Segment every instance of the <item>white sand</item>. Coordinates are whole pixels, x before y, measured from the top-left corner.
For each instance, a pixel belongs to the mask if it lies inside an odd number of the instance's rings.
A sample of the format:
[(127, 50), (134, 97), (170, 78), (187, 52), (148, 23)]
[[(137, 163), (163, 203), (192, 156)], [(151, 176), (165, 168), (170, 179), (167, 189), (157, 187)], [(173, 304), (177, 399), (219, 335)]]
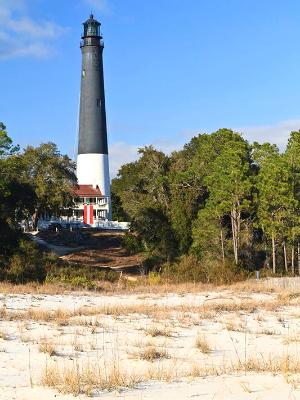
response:
[[(60, 309), (73, 312), (83, 307), (89, 309), (106, 305), (151, 305), (155, 311), (158, 307), (190, 306), (192, 310), (182, 313), (178, 308), (171, 314), (158, 313), (154, 314), (105, 315), (101, 314), (85, 317), (74, 317), (65, 323), (39, 321), (10, 320), (6, 317), (0, 318), (0, 400), (50, 400), (89, 399), (87, 395), (81, 394), (76, 397), (71, 394), (64, 395), (57, 390), (41, 386), (41, 378), (46, 366), (55, 365), (62, 369), (76, 365), (97, 365), (103, 368), (114, 361), (125, 371), (146, 377), (133, 388), (114, 391), (91, 390), (93, 398), (106, 400), (111, 399), (172, 399), (176, 400), (191, 399), (300, 399), (300, 375), (279, 373), (231, 372), (218, 376), (211, 375), (204, 378), (193, 377), (190, 372), (193, 367), (218, 366), (242, 363), (252, 358), (267, 360), (289, 356), (298, 358), (300, 347), (300, 308), (297, 303), (271, 311), (260, 309), (247, 313), (238, 310), (217, 312), (212, 316), (204, 318), (198, 312), (193, 312), (192, 307), (223, 302), (231, 303), (252, 300), (262, 302), (274, 301), (276, 294), (234, 293), (228, 289), (218, 292), (180, 295), (176, 294), (122, 295), (108, 296), (79, 294), (67, 295), (0, 295), (0, 304), (8, 313), (23, 312), (30, 309), (54, 311)], [(142, 360), (138, 354), (150, 344), (169, 353), (170, 358), (151, 361)], [(212, 351), (206, 355), (194, 346), (198, 334), (203, 335), (209, 343)], [(154, 326), (171, 332), (171, 336), (152, 337), (144, 331)], [(51, 356), (39, 350), (40, 343), (46, 341), (54, 346), (57, 355)], [(163, 380), (149, 379), (149, 370), (163, 371)]]

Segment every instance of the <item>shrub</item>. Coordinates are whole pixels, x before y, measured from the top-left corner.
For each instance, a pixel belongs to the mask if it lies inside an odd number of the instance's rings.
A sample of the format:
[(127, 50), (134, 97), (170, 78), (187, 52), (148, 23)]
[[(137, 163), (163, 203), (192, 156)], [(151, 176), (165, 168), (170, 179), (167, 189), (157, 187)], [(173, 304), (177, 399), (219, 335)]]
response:
[(140, 252), (144, 250), (141, 242), (137, 236), (131, 233), (127, 232), (122, 239), (122, 245), (130, 254), (134, 254)]
[(14, 255), (10, 257), (6, 271), (7, 279), (15, 283), (25, 283), (31, 281), (36, 281), (41, 282), (45, 280), (46, 274), (47, 257), (45, 257), (34, 243), (25, 240), (21, 240), (18, 247), (17, 251)]
[(162, 277), (160, 273), (156, 272), (149, 272), (147, 279), (147, 283), (151, 286), (153, 285), (157, 285), (161, 283), (162, 281)]
[(187, 282), (203, 282), (207, 281), (207, 275), (203, 267), (198, 260), (196, 256), (192, 255), (183, 255), (177, 262), (170, 264), (166, 264), (163, 269), (164, 276), (168, 276), (169, 279), (178, 283)]
[(189, 282), (197, 282), (219, 284), (227, 284), (245, 279), (249, 273), (239, 268), (232, 263), (226, 262), (224, 265), (221, 261), (208, 259), (199, 261), (195, 255), (184, 255), (176, 263), (170, 264), (166, 264), (163, 269), (163, 275), (168, 278), (168, 280), (178, 283)]
[(71, 265), (67, 263), (62, 263), (59, 265), (54, 262), (48, 270), (46, 281), (48, 283), (52, 283), (63, 284), (71, 286), (76, 288), (77, 287), (88, 289), (93, 289), (98, 287), (97, 281), (107, 281), (113, 283), (119, 279), (120, 273), (109, 269), (101, 269), (96, 267), (92, 267), (84, 265)]

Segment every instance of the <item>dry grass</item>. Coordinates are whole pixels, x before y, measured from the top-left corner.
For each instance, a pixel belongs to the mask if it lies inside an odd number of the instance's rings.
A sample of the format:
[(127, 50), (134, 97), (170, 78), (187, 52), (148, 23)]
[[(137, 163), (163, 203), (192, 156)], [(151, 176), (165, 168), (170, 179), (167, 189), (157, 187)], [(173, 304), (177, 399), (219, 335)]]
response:
[(190, 377), (200, 377), (213, 376), (228, 375), (239, 372), (244, 372), (267, 373), (287, 375), (288, 374), (300, 374), (300, 359), (286, 355), (279, 357), (273, 357), (271, 356), (265, 357), (261, 356), (255, 356), (250, 358), (245, 361), (238, 360), (238, 362), (223, 361), (223, 364), (217, 365), (212, 363), (206, 364), (194, 364), (189, 372)]
[(225, 328), (226, 326), (227, 331), (236, 331), (237, 329), (236, 325), (232, 322), (234, 321), (229, 321), (225, 323)]
[(39, 346), (39, 351), (49, 355), (50, 357), (53, 356), (58, 355), (57, 351), (55, 349), (54, 345), (52, 343), (45, 340), (41, 342)]
[(129, 374), (122, 370), (116, 362), (112, 362), (109, 366), (105, 366), (96, 364), (91, 364), (79, 365), (75, 363), (72, 366), (60, 368), (56, 364), (47, 365), (43, 372), (42, 381), (42, 385), (57, 389), (63, 393), (71, 393), (75, 395), (84, 394), (91, 395), (93, 390), (106, 390), (110, 391), (128, 387), (133, 387), (142, 380), (137, 375)]
[[(200, 293), (211, 292), (217, 288), (219, 294), (223, 291), (231, 290), (235, 293), (259, 293), (280, 294), (280, 299), (284, 302), (292, 300), (300, 301), (300, 293), (298, 288), (291, 288), (280, 285), (270, 280), (263, 279), (259, 281), (252, 279), (240, 282), (233, 283), (232, 285), (218, 285), (198, 283), (183, 283), (179, 284), (173, 283), (163, 283), (155, 285), (149, 283), (145, 277), (137, 277), (136, 282), (129, 285), (127, 280), (113, 284), (109, 282), (101, 282), (101, 294), (123, 294), (136, 293), (142, 295), (147, 295), (173, 293), (179, 294), (192, 293)], [(0, 293), (7, 294), (18, 294), (22, 293), (33, 294), (48, 294), (53, 295), (70, 293), (72, 291), (65, 286), (57, 284), (46, 284), (30, 283), (22, 285), (17, 285), (6, 282), (0, 282)], [(88, 293), (88, 290), (78, 290), (77, 293)]]
[(145, 380), (150, 380), (163, 381), (170, 382), (175, 379), (179, 378), (180, 376), (184, 375), (179, 369), (178, 361), (176, 360), (172, 360), (172, 362), (167, 364), (163, 362), (152, 364), (150, 365), (145, 374), (144, 379)]
[(78, 352), (83, 352), (87, 351), (87, 346), (82, 344), (83, 343), (75, 343), (74, 346), (74, 350)]
[(145, 347), (145, 348), (141, 350), (138, 354), (139, 358), (143, 359), (144, 360), (149, 361), (151, 362), (155, 360), (162, 359), (170, 358), (169, 354), (168, 353), (165, 348), (151, 347)]
[(300, 378), (299, 374), (295, 375), (286, 374), (285, 377), (285, 378), (287, 382), (291, 387), (293, 390), (297, 390), (299, 388), (300, 384)]
[(201, 378), (209, 376), (218, 376), (222, 374), (221, 369), (221, 368), (216, 366), (212, 364), (209, 365), (205, 364), (193, 364), (189, 372), (188, 371), (188, 376), (192, 378), (196, 378), (201, 377)]
[[(277, 334), (272, 330), (264, 329), (273, 326), (285, 332), (293, 332), (294, 336), (283, 339), (285, 344), (297, 342), (296, 334), (298, 321), (293, 321), (292, 314), (298, 307), (285, 307), (298, 300), (298, 293), (287, 292), (280, 296), (275, 292), (271, 295), (259, 296), (255, 299), (252, 293), (234, 294), (228, 286), (225, 292), (215, 292), (205, 296), (194, 296), (194, 304), (188, 296), (178, 297), (180, 304), (163, 297), (155, 305), (152, 298), (143, 298), (138, 301), (137, 296), (129, 297), (130, 304), (120, 301), (113, 304), (94, 306), (95, 301), (83, 301), (88, 305), (70, 310), (59, 309), (55, 311), (34, 308), (23, 311), (14, 311), (4, 306), (0, 311), (2, 322), (11, 321), (8, 325), (10, 330), (20, 322), (20, 334), (17, 339), (27, 341), (25, 322), (29, 321), (29, 325), (34, 333), (37, 326), (49, 329), (51, 336), (32, 348), (35, 352), (39, 346), (41, 351), (50, 356), (58, 355), (54, 346), (67, 353), (55, 359), (57, 366), (52, 364), (53, 358), (39, 356), (39, 360), (46, 359), (48, 364), (43, 374), (43, 383), (65, 393), (78, 393), (92, 394), (93, 390), (112, 390), (124, 387), (132, 387), (138, 382), (150, 379), (170, 381), (177, 378), (191, 378), (250, 372), (280, 374), (287, 376), (300, 373), (300, 361), (295, 357), (270, 357), (262, 355), (251, 357), (253, 347), (245, 347), (249, 344), (256, 346), (257, 334), (272, 335)], [(229, 330), (244, 331), (246, 335), (234, 334), (235, 354), (232, 346), (226, 344), (231, 333), (223, 330), (221, 324)], [(120, 367), (118, 363), (103, 360), (118, 357), (122, 360), (126, 360), (126, 370)], [(278, 315), (284, 315), (287, 322), (289, 331), (281, 328)], [(215, 364), (215, 354), (210, 355), (218, 339), (218, 364)], [(281, 348), (276, 348), (276, 355), (291, 349), (281, 344)], [(133, 342), (136, 343), (133, 355), (136, 360), (129, 360)], [(55, 342), (47, 343), (54, 336), (62, 333)], [(79, 360), (73, 363), (67, 358), (69, 350), (73, 359)], [(119, 332), (126, 332), (128, 336), (124, 338)], [(178, 350), (178, 360), (173, 358)], [(202, 322), (202, 327), (193, 327)], [(197, 328), (201, 332), (195, 337)], [(82, 354), (74, 353), (73, 348)], [(222, 364), (221, 353), (225, 359)], [(193, 337), (189, 335), (193, 328)], [(82, 360), (90, 360), (83, 364)], [(295, 381), (291, 378), (290, 385)], [(270, 336), (269, 341), (274, 341)]]
[(265, 335), (270, 335), (268, 336), (276, 335), (276, 332), (275, 331), (268, 328), (267, 328), (265, 329), (264, 329), (260, 332), (258, 333)]
[(8, 282), (0, 282), (0, 293), (5, 294), (25, 294), (23, 293), (30, 294), (47, 294), (54, 295), (67, 293), (66, 287), (61, 286), (57, 284), (40, 284), (36, 283), (20, 284), (16, 285)]
[(252, 391), (248, 382), (240, 382), (240, 385), (244, 391), (244, 392), (248, 393), (252, 393)]
[(201, 334), (198, 334), (196, 338), (195, 345), (195, 347), (201, 351), (201, 352), (205, 354), (209, 354), (212, 350), (210, 345), (205, 335)]
[(32, 342), (35, 340), (29, 335), (21, 335), (20, 338), (21, 342), (26, 343)]
[(287, 344), (286, 345), (294, 343), (299, 343), (300, 341), (300, 336), (293, 334), (293, 335), (285, 337), (283, 340), (283, 344)]
[(235, 300), (223, 299), (220, 301), (211, 301), (202, 305), (194, 304), (183, 304), (171, 306), (159, 305), (154, 306), (150, 303), (144, 303), (124, 305), (105, 305), (97, 307), (83, 307), (73, 311), (59, 309), (54, 311), (30, 309), (26, 311), (10, 312), (5, 309), (0, 310), (0, 315), (3, 320), (36, 321), (41, 321), (54, 323), (62, 326), (70, 324), (77, 323), (78, 317), (97, 316), (103, 315), (116, 317), (135, 314), (144, 315), (148, 317), (155, 317), (161, 319), (169, 319), (175, 312), (179, 319), (181, 313), (184, 317), (188, 314), (197, 314), (197, 317), (203, 319), (210, 319), (215, 318), (217, 314), (231, 313), (236, 312), (253, 313), (257, 310), (274, 311), (281, 305), (276, 300), (260, 301), (251, 299), (245, 300)]
[[(182, 283), (178, 284), (174, 283), (165, 283), (154, 285), (150, 285), (145, 278), (142, 277), (137, 279), (134, 285), (128, 286), (127, 281), (114, 284), (107, 282), (101, 282), (101, 287), (102, 293), (113, 294), (119, 294), (138, 293), (141, 295), (156, 294), (175, 293), (180, 294), (189, 293), (210, 292), (217, 288), (219, 292), (226, 290), (229, 288), (237, 292), (250, 292), (260, 293), (264, 292), (269, 293), (283, 292), (283, 289), (269, 282), (263, 280), (259, 282), (251, 280), (235, 283), (231, 285), (218, 285), (198, 283)], [(72, 291), (65, 286), (57, 284), (44, 284), (32, 283), (16, 285), (8, 282), (0, 282), (0, 292), (4, 294), (18, 294), (22, 293), (33, 294), (54, 294), (52, 295), (69, 293)], [(87, 293), (87, 290), (78, 290), (77, 293)], [(291, 290), (284, 289), (287, 292), (291, 292)]]
[(147, 327), (145, 330), (146, 333), (151, 336), (154, 337), (162, 336), (169, 337), (171, 336), (171, 332), (169, 328), (164, 326), (159, 326), (154, 325)]
[(0, 339), (5, 340), (9, 340), (9, 334), (5, 331), (0, 331)]
[(155, 346), (154, 340), (135, 339), (131, 344), (132, 344), (132, 346), (139, 348), (151, 347)]

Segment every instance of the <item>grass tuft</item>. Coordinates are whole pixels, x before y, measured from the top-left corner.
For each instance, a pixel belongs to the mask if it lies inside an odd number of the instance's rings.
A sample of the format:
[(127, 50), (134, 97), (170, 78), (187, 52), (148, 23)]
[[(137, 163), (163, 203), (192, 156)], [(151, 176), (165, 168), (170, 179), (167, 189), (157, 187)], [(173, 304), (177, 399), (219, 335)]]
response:
[(140, 351), (139, 356), (141, 359), (146, 360), (151, 362), (155, 360), (166, 358), (170, 358), (170, 357), (166, 350), (162, 348), (152, 347), (146, 347), (146, 348)]
[(208, 341), (205, 335), (201, 334), (198, 334), (196, 338), (196, 340), (195, 344), (196, 348), (200, 350), (201, 352), (205, 354), (209, 354), (212, 350)]
[(171, 334), (170, 330), (166, 327), (161, 327), (153, 325), (145, 329), (145, 332), (149, 335), (153, 337), (163, 336), (167, 337), (170, 337), (171, 335)]
[(39, 346), (39, 351), (49, 355), (51, 357), (57, 355), (59, 355), (58, 354), (53, 345), (53, 344), (47, 341), (42, 341)]
[(139, 377), (135, 375), (127, 373), (120, 369), (119, 364), (113, 362), (109, 365), (104, 366), (87, 364), (78, 365), (75, 362), (72, 366), (60, 368), (54, 364), (50, 366), (48, 364), (42, 374), (42, 385), (54, 388), (65, 394), (69, 393), (75, 395), (84, 394), (91, 395), (93, 390), (104, 390), (111, 391), (126, 387), (129, 388), (134, 386), (142, 380)]

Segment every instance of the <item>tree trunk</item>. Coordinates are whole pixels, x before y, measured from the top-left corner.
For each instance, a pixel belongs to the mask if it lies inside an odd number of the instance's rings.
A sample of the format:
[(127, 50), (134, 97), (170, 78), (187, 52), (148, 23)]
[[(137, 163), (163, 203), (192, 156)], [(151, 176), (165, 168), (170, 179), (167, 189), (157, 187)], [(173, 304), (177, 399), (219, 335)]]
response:
[(232, 238), (233, 250), (235, 262), (236, 265), (238, 262), (237, 255), (237, 251), (236, 234), (235, 223), (233, 213), (232, 214), (231, 218), (232, 232)]
[(35, 210), (35, 211), (32, 217), (33, 226), (33, 230), (36, 230), (37, 229), (38, 217), (38, 210)]
[(286, 244), (285, 240), (283, 243), (284, 260), (285, 272), (288, 273), (287, 257)]
[(239, 210), (238, 212), (237, 206), (234, 206), (231, 211), (231, 219), (232, 233), (233, 249), (235, 262), (236, 266), (238, 264), (239, 254), (239, 243), (240, 225), (241, 221), (240, 223), (241, 214)]
[(275, 237), (273, 233), (272, 236), (272, 257), (273, 271), (274, 275), (276, 272), (276, 258), (275, 241)]
[(224, 243), (223, 230), (221, 227), (220, 234), (221, 245), (222, 257), (223, 265), (225, 265), (225, 258)]
[(292, 244), (291, 257), (291, 266), (292, 274), (295, 275), (295, 252), (294, 243)]

